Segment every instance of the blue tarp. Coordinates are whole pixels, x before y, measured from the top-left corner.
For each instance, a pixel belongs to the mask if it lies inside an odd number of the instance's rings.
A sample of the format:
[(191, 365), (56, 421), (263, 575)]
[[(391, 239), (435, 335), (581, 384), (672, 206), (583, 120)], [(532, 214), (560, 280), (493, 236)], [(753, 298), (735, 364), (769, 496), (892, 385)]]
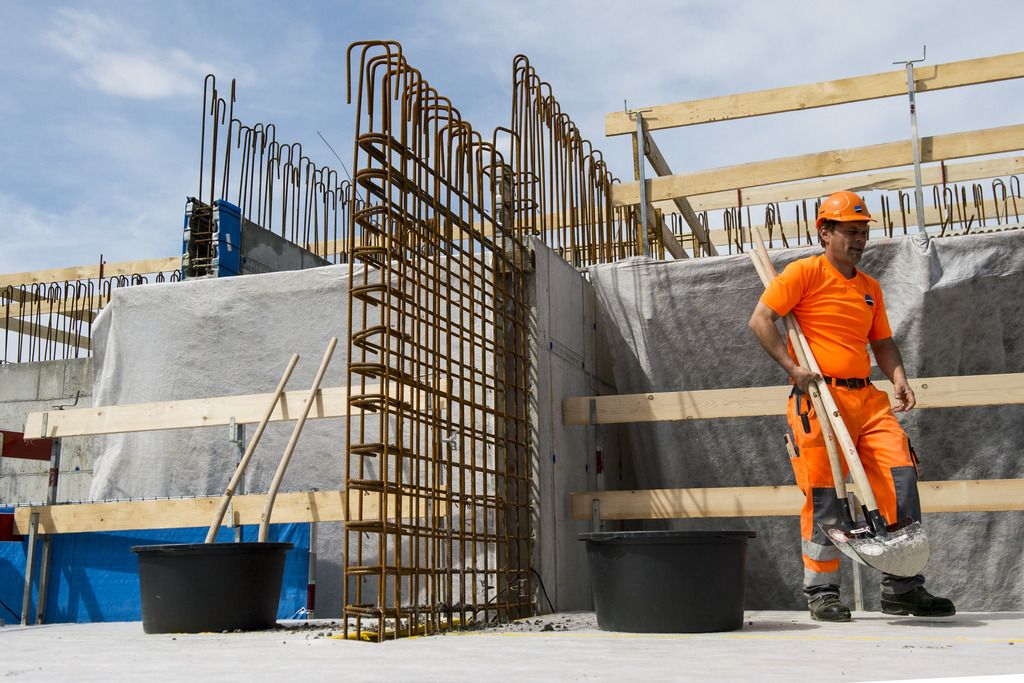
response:
[[(206, 528), (190, 528), (107, 533), (78, 533), (53, 536), (45, 619), (46, 623), (137, 621), (142, 619), (136, 554), (130, 551), (132, 546), (172, 543), (200, 543), (205, 539)], [(305, 605), (307, 592), (309, 533), (309, 524), (271, 524), (268, 541), (291, 542), (296, 546), (287, 553), (278, 618), (290, 618)], [(27, 538), (19, 542), (0, 542), (0, 615), (8, 623), (20, 621), (27, 543)], [(258, 526), (243, 526), (243, 541), (256, 542)], [(235, 536), (232, 529), (222, 529), (217, 542), (232, 542)], [(37, 543), (36, 568), (39, 564), (40, 543)], [(29, 614), (35, 615), (34, 601)]]

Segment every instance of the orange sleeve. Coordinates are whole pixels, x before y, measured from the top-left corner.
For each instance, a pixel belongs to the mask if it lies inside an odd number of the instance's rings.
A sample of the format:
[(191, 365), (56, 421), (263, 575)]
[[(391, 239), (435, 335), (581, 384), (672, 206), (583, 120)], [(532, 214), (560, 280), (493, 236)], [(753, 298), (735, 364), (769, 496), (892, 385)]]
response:
[(892, 337), (892, 333), (888, 319), (881, 288), (876, 282), (874, 288), (874, 300), (875, 298), (874, 314), (871, 327), (868, 334), (868, 339), (873, 341)]
[(779, 316), (786, 316), (803, 297), (806, 286), (805, 268), (802, 264), (803, 258), (789, 264), (776, 278), (771, 281), (759, 299)]

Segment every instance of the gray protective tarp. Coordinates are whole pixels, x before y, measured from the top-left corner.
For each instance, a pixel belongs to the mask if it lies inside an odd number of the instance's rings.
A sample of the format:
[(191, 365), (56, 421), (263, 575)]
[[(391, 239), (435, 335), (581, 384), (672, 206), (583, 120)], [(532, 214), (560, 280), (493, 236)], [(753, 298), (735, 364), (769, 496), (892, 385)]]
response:
[[(93, 334), (95, 365), (94, 405), (101, 406), (273, 392), (293, 352), (302, 356), (287, 387), (289, 391), (309, 389), (330, 337), (341, 338), (321, 387), (344, 386), (347, 346), (345, 342), (348, 266), (330, 266), (311, 270), (143, 286), (119, 290), (97, 320)], [(95, 500), (163, 496), (217, 495), (225, 489), (239, 457), (236, 448), (229, 443), (229, 428), (225, 426), (98, 436), (95, 443), (95, 472), (90, 496)], [(282, 485), (282, 491), (340, 488), (343, 484), (344, 434), (341, 418), (307, 422)], [(237, 493), (266, 492), (295, 423), (286, 422), (269, 425)], [(252, 435), (256, 425), (247, 425), (245, 439)]]
[[(150, 285), (119, 290), (95, 322), (93, 334), (95, 373), (93, 401), (96, 407), (272, 392), (293, 353), (302, 355), (288, 386), (288, 391), (308, 391), (330, 337), (340, 337), (322, 389), (346, 385), (349, 268), (348, 264), (296, 271)], [(95, 470), (90, 496), (94, 500), (159, 497), (220, 495), (228, 483), (240, 455), (230, 442), (228, 426), (215, 427), (114, 434), (94, 438)], [(281, 492), (343, 489), (346, 437), (344, 417), (307, 421), (281, 487)], [(267, 490), (296, 422), (290, 421), (269, 425), (236, 493), (261, 493)], [(327, 607), (316, 611), (330, 617), (340, 608), (340, 563), (342, 535), (339, 524), (321, 524), (318, 555), (322, 572), (319, 582)], [(473, 325), (478, 335), (493, 337), (494, 326), (481, 324), (480, 305), (467, 290), (464, 301), (453, 295), (448, 324)], [(452, 358), (466, 362), (475, 353), (474, 368), (494, 375), (493, 359), (483, 357), (480, 343), (449, 348)], [(456, 284), (470, 278), (468, 267), (452, 261), (446, 271)], [(377, 415), (365, 414), (367, 441), (377, 441)], [(494, 566), (494, 549), (480, 546), (477, 561)], [(373, 479), (377, 474), (377, 458), (368, 458), (362, 476)], [(370, 307), (360, 325), (367, 329), (377, 324), (376, 310)], [(492, 402), (493, 389), (478, 387), (476, 396)], [(364, 537), (364, 552), (375, 551), (376, 537)], [(462, 382), (454, 388), (470, 395), (469, 384)], [(482, 457), (485, 446), (477, 439), (477, 457)], [(246, 425), (246, 440), (254, 433), (255, 425)], [(475, 278), (480, 279), (482, 266), (477, 262)], [(484, 491), (481, 474), (477, 475), (478, 489)], [(410, 429), (402, 437), (408, 447)], [(364, 282), (359, 269), (356, 284)], [(422, 338), (431, 338), (421, 326)], [(491, 416), (486, 423), (493, 433)], [(410, 481), (410, 469), (402, 479)], [(371, 272), (370, 283), (379, 278)]]
[[(640, 258), (591, 268), (590, 275), (597, 293), (600, 324), (608, 336), (617, 393), (711, 389), (785, 384), (787, 376), (761, 349), (746, 324), (763, 288), (746, 254), (662, 263)], [(925, 241), (919, 236), (872, 241), (860, 267), (881, 281), (892, 328), (911, 377), (1024, 372), (1024, 230)], [(633, 424), (622, 429), (638, 488), (757, 486), (794, 483), (784, 444), (784, 416)], [(1024, 610), (1024, 557), (1020, 535), (1024, 512), (925, 514), (924, 525), (932, 545), (932, 558), (926, 570), (929, 589), (953, 597), (962, 611)], [(900, 418), (922, 460), (921, 480), (1024, 478), (1024, 405), (994, 407), (918, 410)], [(746, 605), (752, 609), (798, 609), (802, 604), (798, 518), (778, 517), (673, 522), (678, 528), (752, 528), (759, 533), (750, 546)], [(821, 252), (817, 247), (808, 247), (771, 253), (778, 271), (793, 259)], [(868, 607), (877, 609), (877, 576), (866, 569), (865, 600)], [(844, 560), (844, 595), (852, 600), (849, 568)]]

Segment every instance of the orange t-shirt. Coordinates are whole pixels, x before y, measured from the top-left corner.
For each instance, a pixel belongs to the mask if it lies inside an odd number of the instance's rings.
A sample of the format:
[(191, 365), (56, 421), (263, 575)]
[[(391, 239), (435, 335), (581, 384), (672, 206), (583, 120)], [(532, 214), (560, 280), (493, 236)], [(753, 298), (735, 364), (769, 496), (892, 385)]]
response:
[(795, 260), (768, 285), (760, 300), (780, 316), (793, 313), (800, 324), (823, 375), (840, 378), (864, 378), (870, 375), (870, 363), (867, 347), (868, 341), (892, 337), (879, 282), (858, 270), (852, 279), (846, 278), (822, 255)]

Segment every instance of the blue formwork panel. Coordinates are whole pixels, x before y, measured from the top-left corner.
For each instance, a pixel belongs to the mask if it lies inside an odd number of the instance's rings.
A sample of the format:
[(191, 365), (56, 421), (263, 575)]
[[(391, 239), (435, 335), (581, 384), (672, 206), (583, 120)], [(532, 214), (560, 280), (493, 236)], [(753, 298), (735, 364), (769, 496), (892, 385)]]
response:
[[(142, 620), (137, 558), (130, 548), (139, 545), (156, 545), (172, 543), (201, 543), (205, 538), (206, 528), (178, 529), (53, 535), (45, 623), (83, 623), (117, 621), (137, 621)], [(309, 533), (309, 524), (270, 525), (269, 542), (291, 542), (296, 546), (287, 553), (277, 618), (290, 618), (305, 606), (307, 596)], [(0, 542), (0, 619), (8, 623), (19, 622), (23, 591), (27, 542), (26, 537), (21, 542)], [(258, 526), (243, 526), (242, 541), (257, 541)], [(222, 528), (217, 539), (218, 544), (234, 541), (234, 530)], [(30, 624), (34, 618), (35, 602), (30, 606)], [(36, 568), (40, 565), (37, 542)], [(39, 581), (37, 568), (34, 581)]]
[(217, 277), (226, 277), (240, 275), (242, 271), (241, 238), (241, 212), (239, 207), (223, 200), (217, 200), (214, 204), (214, 221), (217, 233)]
[[(210, 264), (213, 269), (211, 273), (217, 277), (228, 277), (242, 274), (242, 218), (240, 208), (224, 200), (216, 200), (213, 206), (211, 228), (216, 246), (214, 247), (215, 253)], [(182, 279), (188, 276), (188, 269), (183, 266), (187, 262), (194, 266), (194, 246), (192, 242), (195, 237), (190, 227), (190, 220), (194, 207), (194, 198), (186, 201), (186, 207), (183, 225), (183, 241), (182, 245), (183, 265)]]

